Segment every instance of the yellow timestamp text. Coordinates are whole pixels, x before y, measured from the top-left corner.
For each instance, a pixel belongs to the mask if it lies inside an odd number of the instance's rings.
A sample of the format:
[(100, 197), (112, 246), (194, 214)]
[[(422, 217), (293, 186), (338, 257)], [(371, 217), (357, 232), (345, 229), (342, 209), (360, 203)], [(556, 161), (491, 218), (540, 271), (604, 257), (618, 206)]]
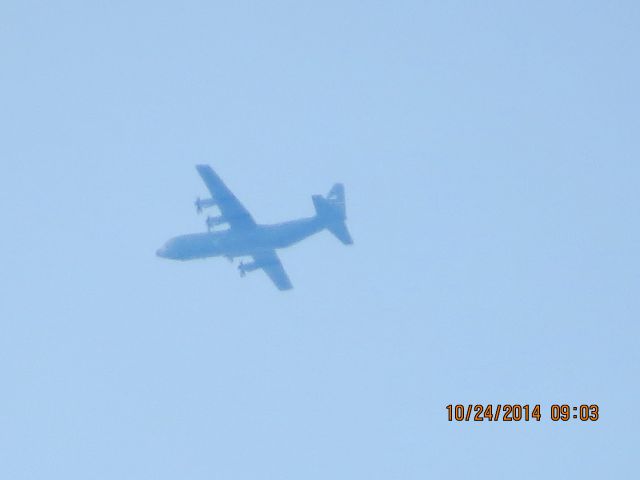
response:
[[(485, 421), (494, 422), (498, 421), (505, 422), (533, 421), (540, 422), (543, 418), (543, 410), (541, 404), (448, 404), (446, 408), (448, 422), (481, 422)], [(596, 404), (582, 404), (578, 405), (562, 404), (552, 404), (549, 409), (549, 419), (555, 422), (567, 422), (571, 420), (576, 420), (584, 422), (594, 422), (600, 419), (600, 407)]]

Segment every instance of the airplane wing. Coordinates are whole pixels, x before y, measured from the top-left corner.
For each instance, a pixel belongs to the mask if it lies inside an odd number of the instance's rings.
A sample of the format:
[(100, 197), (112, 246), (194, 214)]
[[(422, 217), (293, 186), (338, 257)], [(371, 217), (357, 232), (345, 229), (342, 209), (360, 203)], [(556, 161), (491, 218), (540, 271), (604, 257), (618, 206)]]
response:
[(219, 208), (224, 219), (229, 224), (231, 228), (251, 228), (256, 226), (255, 221), (247, 210), (227, 187), (217, 174), (213, 170), (209, 165), (197, 165), (196, 168), (214, 200)]
[(294, 288), (282, 264), (274, 249), (268, 251), (263, 251), (252, 255), (258, 268), (262, 268), (279, 290), (288, 290)]

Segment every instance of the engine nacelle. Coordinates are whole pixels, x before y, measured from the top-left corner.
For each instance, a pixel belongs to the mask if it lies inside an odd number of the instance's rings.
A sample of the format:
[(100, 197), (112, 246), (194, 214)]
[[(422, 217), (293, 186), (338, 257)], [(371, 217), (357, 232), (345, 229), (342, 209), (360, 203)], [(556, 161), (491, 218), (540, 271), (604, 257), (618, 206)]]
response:
[(247, 263), (242, 262), (238, 265), (238, 269), (240, 273), (241, 276), (243, 276), (248, 272), (250, 272), (256, 270), (262, 266), (254, 261), (252, 261)]
[(226, 222), (226, 220), (221, 216), (217, 216), (211, 217), (213, 216), (208, 216), (206, 220), (206, 224), (209, 229)]
[(213, 206), (216, 205), (216, 201), (212, 198), (203, 199), (197, 198), (194, 203), (195, 207), (196, 207), (197, 213), (201, 213), (204, 208), (208, 208)]

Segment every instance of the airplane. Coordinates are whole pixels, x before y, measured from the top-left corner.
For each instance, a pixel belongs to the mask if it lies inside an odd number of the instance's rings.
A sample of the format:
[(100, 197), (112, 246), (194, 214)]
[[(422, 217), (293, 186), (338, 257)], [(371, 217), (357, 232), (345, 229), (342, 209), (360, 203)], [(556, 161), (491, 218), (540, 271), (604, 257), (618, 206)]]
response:
[[(207, 232), (183, 235), (172, 238), (156, 251), (156, 255), (163, 258), (183, 261), (210, 257), (223, 256), (232, 261), (237, 257), (251, 256), (253, 260), (248, 263), (240, 262), (238, 268), (242, 278), (249, 272), (262, 269), (279, 290), (291, 290), (293, 286), (275, 250), (288, 247), (314, 234), (326, 229), (345, 245), (352, 245), (353, 241), (345, 223), (346, 215), (344, 186), (340, 183), (335, 183), (325, 198), (321, 195), (311, 195), (315, 210), (315, 216), (271, 225), (257, 224), (248, 211), (224, 183), (209, 165), (197, 165), (196, 169), (210, 193), (211, 198), (205, 199), (196, 198), (195, 205), (197, 213), (214, 206), (218, 207), (220, 215), (206, 218)], [(216, 230), (215, 227), (228, 223), (228, 229)]]

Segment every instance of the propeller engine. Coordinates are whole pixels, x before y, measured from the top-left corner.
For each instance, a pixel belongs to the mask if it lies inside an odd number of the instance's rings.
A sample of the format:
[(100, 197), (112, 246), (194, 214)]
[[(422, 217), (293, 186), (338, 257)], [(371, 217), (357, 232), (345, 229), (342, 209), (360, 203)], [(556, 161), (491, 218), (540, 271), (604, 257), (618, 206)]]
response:
[(243, 263), (245, 262), (241, 261), (238, 266), (238, 268), (241, 278), (245, 276), (247, 272), (251, 272), (261, 267), (260, 266), (254, 261), (247, 263)]
[(200, 214), (203, 210), (204, 208), (208, 208), (214, 206), (216, 203), (214, 199), (210, 198), (205, 199), (201, 199), (197, 197), (194, 203), (197, 213)]
[(207, 216), (206, 220), (206, 224), (209, 231), (214, 227), (223, 223), (225, 223), (226, 220), (221, 216), (217, 216), (211, 217), (213, 216)]

